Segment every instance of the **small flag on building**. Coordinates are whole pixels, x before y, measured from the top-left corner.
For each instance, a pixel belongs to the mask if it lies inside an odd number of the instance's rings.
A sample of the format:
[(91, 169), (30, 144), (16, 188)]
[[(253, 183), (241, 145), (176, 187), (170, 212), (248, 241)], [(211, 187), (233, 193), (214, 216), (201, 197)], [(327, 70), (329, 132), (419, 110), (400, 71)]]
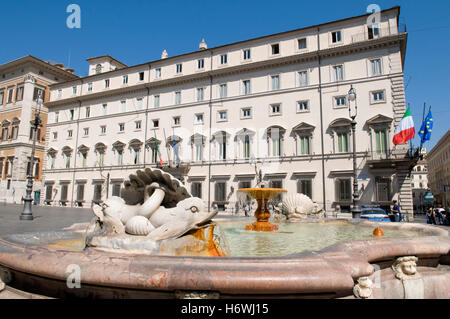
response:
[(400, 144), (403, 144), (414, 138), (415, 134), (415, 128), (413, 118), (411, 114), (410, 109), (408, 108), (402, 119), (399, 124), (395, 131), (393, 142), (396, 146)]
[(428, 115), (422, 125), (418, 134), (421, 138), (421, 142), (422, 144), (431, 139), (431, 135), (433, 127), (433, 119), (431, 109)]

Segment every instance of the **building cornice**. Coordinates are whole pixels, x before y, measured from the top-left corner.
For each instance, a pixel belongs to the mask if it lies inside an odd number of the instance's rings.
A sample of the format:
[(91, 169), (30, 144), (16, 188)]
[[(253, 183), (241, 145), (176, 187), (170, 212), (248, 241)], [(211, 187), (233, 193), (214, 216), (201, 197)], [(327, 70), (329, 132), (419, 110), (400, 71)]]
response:
[[(211, 77), (216, 78), (243, 73), (255, 71), (272, 67), (301, 63), (315, 61), (320, 58), (325, 58), (346, 55), (375, 49), (390, 46), (404, 42), (407, 38), (407, 33), (402, 33), (376, 39), (358, 42), (346, 45), (340, 46), (318, 51), (314, 51), (272, 59), (255, 62), (243, 65), (239, 65), (182, 76), (154, 81), (142, 83), (135, 85), (122, 87), (115, 89), (107, 89), (99, 92), (52, 101), (45, 104), (47, 108), (95, 99), (120, 95), (127, 93), (150, 89), (179, 85), (191, 82), (204, 81), (210, 79)], [(82, 78), (77, 81), (84, 82)]]
[(0, 66), (0, 73), (17, 68), (29, 63), (33, 64), (42, 68), (44, 68), (52, 73), (57, 75), (61, 77), (65, 80), (69, 80), (78, 79), (78, 76), (70, 72), (64, 70), (40, 59), (30, 55), (23, 57), (4, 64)]

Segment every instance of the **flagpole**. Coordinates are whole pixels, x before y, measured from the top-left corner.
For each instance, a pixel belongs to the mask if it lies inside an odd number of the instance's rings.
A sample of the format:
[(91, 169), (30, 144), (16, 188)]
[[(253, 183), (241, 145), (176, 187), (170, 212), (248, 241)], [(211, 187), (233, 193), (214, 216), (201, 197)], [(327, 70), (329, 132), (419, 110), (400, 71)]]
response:
[[(422, 125), (425, 119), (425, 114), (426, 102), (424, 102), (423, 112), (423, 116), (422, 123)], [(422, 151), (422, 147), (423, 145), (422, 141), (422, 137), (421, 139), (419, 151), (419, 155)]]
[(167, 140), (165, 131), (165, 127), (163, 130), (165, 142), (166, 142), (166, 149), (168, 157), (169, 168), (170, 166), (171, 168), (171, 162), (170, 155), (167, 145)]

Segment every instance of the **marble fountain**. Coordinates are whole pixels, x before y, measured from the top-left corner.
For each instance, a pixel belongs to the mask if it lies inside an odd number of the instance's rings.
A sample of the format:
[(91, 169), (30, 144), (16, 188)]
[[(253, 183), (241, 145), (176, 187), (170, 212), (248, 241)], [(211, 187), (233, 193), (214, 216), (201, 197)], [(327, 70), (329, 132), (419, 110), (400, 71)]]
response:
[(89, 225), (50, 232), (11, 235), (0, 237), (0, 292), (5, 286), (41, 298), (327, 298), (394, 299), (401, 298), (450, 298), (450, 233), (444, 228), (419, 224), (393, 223), (380, 224), (355, 220), (328, 220), (316, 205), (305, 195), (286, 195), (279, 204), (274, 204), (274, 217), (267, 211), (267, 202), (285, 190), (260, 187), (238, 191), (256, 199), (258, 204), (253, 225), (245, 218), (231, 220), (217, 216), (217, 211), (208, 212), (200, 199), (193, 197), (179, 180), (162, 170), (148, 168), (130, 176), (121, 192), (121, 197), (113, 197), (93, 207), (94, 218)]

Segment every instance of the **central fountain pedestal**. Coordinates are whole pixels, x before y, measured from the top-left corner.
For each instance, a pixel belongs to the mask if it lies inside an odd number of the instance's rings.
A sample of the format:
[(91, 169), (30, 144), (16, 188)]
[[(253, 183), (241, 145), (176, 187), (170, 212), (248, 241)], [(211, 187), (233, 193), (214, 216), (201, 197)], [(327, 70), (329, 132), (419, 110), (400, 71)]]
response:
[(248, 189), (241, 189), (237, 191), (244, 193), (253, 198), (257, 200), (258, 206), (255, 212), (255, 218), (258, 220), (254, 223), (246, 226), (246, 230), (249, 231), (266, 232), (277, 231), (279, 226), (273, 224), (269, 222), (270, 213), (267, 209), (267, 202), (271, 199), (279, 195), (288, 191), (282, 189), (262, 188), (250, 188)]

